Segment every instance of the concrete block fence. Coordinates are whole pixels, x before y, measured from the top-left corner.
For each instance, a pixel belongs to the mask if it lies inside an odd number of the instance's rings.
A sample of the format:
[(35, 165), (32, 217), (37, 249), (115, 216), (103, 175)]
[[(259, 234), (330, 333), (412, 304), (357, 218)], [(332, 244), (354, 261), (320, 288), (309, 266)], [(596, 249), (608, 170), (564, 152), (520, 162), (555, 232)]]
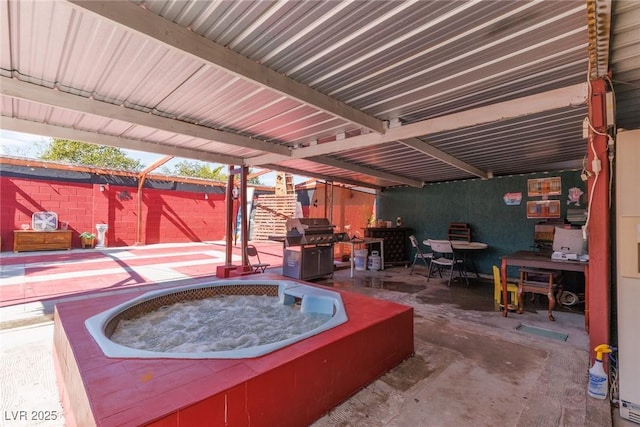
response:
[[(226, 206), (224, 192), (214, 193), (157, 188), (143, 188), (141, 197), (136, 186), (78, 182), (45, 178), (0, 176), (0, 224), (1, 250), (10, 251), (13, 247), (13, 231), (21, 229), (22, 224), (30, 224), (33, 212), (47, 211), (56, 212), (60, 226), (63, 221), (73, 231), (72, 248), (80, 248), (81, 244), (78, 235), (85, 231), (96, 233), (96, 224), (107, 224), (106, 247), (130, 246), (137, 244), (193, 242), (224, 239)], [(137, 240), (139, 215), (141, 220), (140, 241)], [(142, 198), (139, 210), (138, 198)]]

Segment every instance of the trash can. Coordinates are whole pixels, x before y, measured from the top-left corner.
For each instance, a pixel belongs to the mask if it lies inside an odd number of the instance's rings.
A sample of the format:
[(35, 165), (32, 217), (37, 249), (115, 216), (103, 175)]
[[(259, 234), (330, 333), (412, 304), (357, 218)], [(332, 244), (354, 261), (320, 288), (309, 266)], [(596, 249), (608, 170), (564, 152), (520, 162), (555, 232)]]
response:
[(358, 271), (365, 271), (367, 267), (367, 260), (368, 250), (366, 249), (358, 249), (356, 250), (355, 251), (355, 256), (354, 260), (355, 268)]

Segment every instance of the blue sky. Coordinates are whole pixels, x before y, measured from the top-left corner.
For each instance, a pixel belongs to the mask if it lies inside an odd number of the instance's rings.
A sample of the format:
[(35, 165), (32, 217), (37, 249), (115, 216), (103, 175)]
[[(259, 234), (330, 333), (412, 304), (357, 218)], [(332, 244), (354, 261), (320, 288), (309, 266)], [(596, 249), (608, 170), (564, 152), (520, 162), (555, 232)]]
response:
[[(19, 157), (36, 158), (40, 155), (43, 148), (51, 138), (41, 136), (10, 131), (0, 129), (0, 154)], [(163, 157), (163, 155), (124, 149), (122, 150), (131, 157), (140, 160), (143, 164), (148, 165)], [(260, 176), (260, 181), (262, 185), (275, 186), (275, 173), (271, 172)], [(171, 167), (184, 159), (180, 158), (175, 158), (163, 166)], [(304, 177), (294, 176), (294, 183), (303, 182), (308, 178)]]

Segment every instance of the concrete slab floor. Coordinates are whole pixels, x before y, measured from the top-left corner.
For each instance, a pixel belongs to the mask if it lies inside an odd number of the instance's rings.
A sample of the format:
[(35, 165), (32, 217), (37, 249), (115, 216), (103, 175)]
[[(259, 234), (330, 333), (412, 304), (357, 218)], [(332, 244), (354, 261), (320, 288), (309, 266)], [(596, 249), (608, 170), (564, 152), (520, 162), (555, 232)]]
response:
[[(493, 283), (487, 280), (472, 280), (469, 286), (457, 283), (448, 288), (445, 281), (432, 278), (428, 283), (423, 270), (411, 276), (407, 267), (395, 267), (376, 272), (358, 271), (353, 279), (349, 277), (349, 270), (337, 270), (332, 279), (315, 280), (317, 284), (341, 288), (409, 305), (414, 308), (416, 354), (359, 392), (314, 423), (313, 427), (358, 426), (552, 426), (612, 426), (612, 415), (608, 401), (595, 400), (587, 396), (588, 336), (584, 329), (584, 316), (579, 310), (554, 312), (556, 322), (548, 322), (544, 302), (528, 303), (524, 315), (511, 314), (506, 319), (497, 311), (493, 301)], [(24, 328), (36, 332), (37, 339), (24, 340), (24, 330), (11, 329), (0, 331), (0, 353), (3, 361), (0, 381), (3, 390), (2, 411), (31, 410), (61, 411), (55, 388), (52, 383), (51, 325), (47, 323)], [(515, 330), (521, 324), (567, 334), (567, 341), (561, 341)], [(628, 422), (620, 419), (615, 409), (613, 416), (615, 426), (625, 427)], [(15, 374), (27, 370), (40, 373), (36, 379)], [(39, 362), (19, 357), (23, 351), (30, 351)], [(64, 415), (60, 411), (57, 423), (41, 425), (61, 425)], [(276, 267), (268, 276), (281, 273)], [(25, 425), (2, 421), (2, 425)]]
[[(313, 427), (347, 426), (608, 426), (613, 424), (609, 402), (589, 398), (587, 394), (588, 336), (584, 327), (584, 316), (579, 307), (573, 310), (561, 309), (554, 313), (556, 322), (547, 321), (546, 301), (526, 302), (524, 315), (511, 314), (506, 319), (497, 311), (493, 298), (493, 282), (488, 280), (472, 280), (468, 286), (457, 282), (448, 288), (445, 281), (432, 278), (428, 283), (425, 276), (420, 274), (408, 275), (409, 269), (397, 267), (376, 272), (361, 271), (352, 279), (342, 272), (335, 273), (333, 280), (317, 282), (411, 305), (415, 314), (415, 355), (358, 393), (315, 423)], [(521, 324), (566, 334), (568, 340), (560, 341), (515, 330)]]

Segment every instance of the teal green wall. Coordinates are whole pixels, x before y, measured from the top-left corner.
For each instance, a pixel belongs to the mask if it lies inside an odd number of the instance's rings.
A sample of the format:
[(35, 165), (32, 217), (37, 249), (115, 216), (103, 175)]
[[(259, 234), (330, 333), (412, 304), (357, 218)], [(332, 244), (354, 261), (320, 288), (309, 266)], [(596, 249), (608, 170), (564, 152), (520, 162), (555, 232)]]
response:
[[(567, 206), (569, 188), (577, 187), (586, 192), (585, 185), (581, 180), (579, 171), (566, 171), (557, 173), (499, 177), (488, 180), (477, 179), (464, 181), (429, 184), (422, 188), (397, 188), (385, 190), (379, 194), (377, 201), (377, 215), (378, 219), (393, 220), (399, 216), (403, 218), (405, 226), (413, 229), (419, 241), (429, 238), (436, 239), (446, 239), (449, 222), (469, 223), (472, 231), (472, 240), (487, 243), (489, 248), (476, 254), (475, 262), (480, 273), (490, 275), (492, 265), (500, 265), (500, 256), (520, 250), (532, 250), (534, 242), (534, 225), (543, 220), (539, 219), (526, 219), (526, 201), (541, 200), (541, 197), (527, 197), (527, 179), (560, 176), (562, 181), (562, 196), (549, 196), (550, 200), (560, 200), (562, 218), (566, 217), (567, 208), (576, 208), (576, 205)], [(507, 206), (503, 200), (504, 193), (522, 192), (522, 204), (515, 206)], [(586, 201), (586, 193), (581, 198)], [(510, 276), (517, 273), (509, 271)], [(584, 208), (584, 202), (579, 208)]]

